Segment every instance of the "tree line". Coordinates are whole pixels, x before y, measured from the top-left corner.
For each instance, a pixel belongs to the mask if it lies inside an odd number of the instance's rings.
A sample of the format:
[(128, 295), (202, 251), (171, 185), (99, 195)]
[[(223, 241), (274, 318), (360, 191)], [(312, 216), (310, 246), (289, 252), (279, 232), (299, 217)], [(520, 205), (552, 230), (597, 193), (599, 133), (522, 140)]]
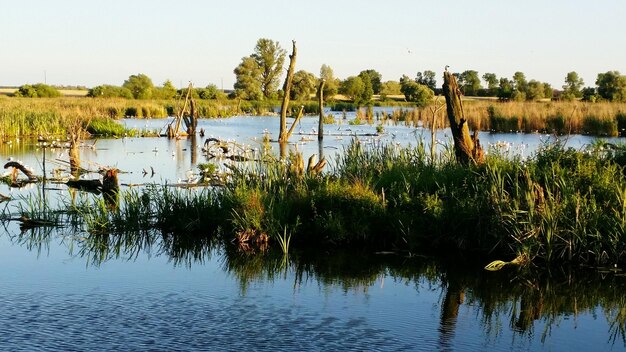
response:
[[(622, 102), (626, 101), (626, 77), (617, 71), (609, 71), (598, 74), (595, 87), (587, 86), (575, 70), (566, 74), (562, 89), (555, 89), (548, 83), (532, 79), (528, 80), (523, 72), (515, 72), (511, 78), (498, 76), (494, 73), (484, 73), (481, 77), (476, 70), (467, 70), (459, 73), (453, 73), (463, 95), (470, 96), (497, 97), (502, 100), (527, 101), (550, 99), (597, 101), (601, 100)], [(331, 67), (325, 64), (321, 66), (318, 76), (302, 69), (294, 73), (292, 88), (289, 93), (292, 100), (308, 100), (314, 97), (320, 80), (325, 80), (323, 96), (326, 101), (333, 100), (339, 94), (359, 105), (369, 105), (376, 95), (382, 100), (397, 99), (409, 101), (419, 106), (429, 104), (434, 96), (441, 93), (434, 71), (427, 70), (417, 73), (414, 78), (404, 75), (397, 80), (383, 81), (380, 73), (373, 69), (367, 69), (341, 80), (335, 77)], [(233, 71), (236, 77), (234, 88), (229, 97), (247, 100), (277, 100), (285, 93), (279, 89), (280, 81), (284, 68), (286, 52), (277, 41), (261, 38), (257, 42), (251, 54), (243, 58)], [(169, 79), (160, 86), (155, 86), (150, 78), (144, 74), (137, 74), (129, 77), (121, 86), (102, 85), (89, 89), (88, 97), (143, 99), (172, 99), (182, 94), (181, 90), (177, 90)], [(44, 84), (22, 85), (14, 95), (26, 97), (53, 97), (62, 95), (55, 88)], [(226, 94), (215, 85), (211, 84), (204, 88), (195, 88), (194, 93), (195, 97), (201, 99), (215, 99), (226, 98)]]

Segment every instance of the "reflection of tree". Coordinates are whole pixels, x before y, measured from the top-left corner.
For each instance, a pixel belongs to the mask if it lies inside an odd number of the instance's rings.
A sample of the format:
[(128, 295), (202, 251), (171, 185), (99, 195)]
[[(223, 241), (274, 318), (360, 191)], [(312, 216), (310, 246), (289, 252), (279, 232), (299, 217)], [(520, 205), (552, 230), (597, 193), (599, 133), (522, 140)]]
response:
[[(26, 229), (18, 235), (9, 235), (12, 242), (44, 255), (53, 240), (66, 245), (72, 255), (86, 258), (90, 265), (103, 265), (107, 260), (120, 259), (131, 260), (143, 254), (166, 255), (174, 265), (201, 265), (213, 255), (220, 255), (223, 269), (238, 280), (243, 296), (251, 283), (265, 280), (270, 282), (292, 278), (294, 289), (307, 282), (315, 282), (324, 287), (337, 287), (344, 291), (367, 292), (382, 276), (419, 287), (425, 283), (442, 290), (439, 332), (439, 348), (450, 349), (457, 328), (465, 317), (458, 314), (465, 305), (477, 310), (480, 324), (486, 336), (502, 336), (502, 329), (510, 329), (515, 336), (533, 336), (535, 325), (543, 326), (541, 340), (548, 340), (552, 329), (565, 317), (576, 317), (582, 314), (597, 314), (598, 309), (603, 312), (609, 326), (609, 343), (626, 346), (626, 279), (618, 275), (601, 276), (595, 271), (586, 272), (580, 269), (555, 273), (545, 272), (518, 271), (509, 268), (496, 273), (482, 271), (471, 266), (451, 266), (420, 257), (406, 258), (399, 255), (374, 255), (370, 253), (337, 251), (320, 254), (320, 250), (309, 252), (292, 251), (287, 258), (280, 252), (269, 251), (256, 254), (248, 254), (238, 251), (235, 245), (220, 243), (217, 237), (198, 233), (177, 233), (156, 229), (141, 231), (82, 233), (77, 229), (54, 229), (47, 227)], [(6, 232), (15, 231), (15, 227), (7, 226)]]

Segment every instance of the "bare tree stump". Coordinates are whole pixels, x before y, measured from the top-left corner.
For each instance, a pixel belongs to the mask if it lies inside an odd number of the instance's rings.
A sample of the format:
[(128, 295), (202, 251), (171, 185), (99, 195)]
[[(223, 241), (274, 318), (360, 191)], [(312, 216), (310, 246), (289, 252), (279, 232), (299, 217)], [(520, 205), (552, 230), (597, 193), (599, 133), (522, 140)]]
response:
[(289, 137), (286, 126), (286, 116), (290, 98), (290, 94), (295, 68), (297, 51), (295, 39), (292, 42), (292, 54), (288, 57), (290, 58), (290, 62), (289, 66), (283, 87), (283, 99), (281, 107), (280, 126), (278, 139), (280, 143), (284, 143), (288, 141)]
[(462, 164), (468, 164), (471, 162), (479, 164), (484, 163), (484, 153), (477, 136), (476, 130), (473, 136), (470, 135), (469, 128), (463, 110), (460, 91), (455, 77), (451, 73), (446, 70), (444, 73), (443, 93), (446, 100), (447, 115), (449, 120), (454, 142), (455, 154), (457, 161)]

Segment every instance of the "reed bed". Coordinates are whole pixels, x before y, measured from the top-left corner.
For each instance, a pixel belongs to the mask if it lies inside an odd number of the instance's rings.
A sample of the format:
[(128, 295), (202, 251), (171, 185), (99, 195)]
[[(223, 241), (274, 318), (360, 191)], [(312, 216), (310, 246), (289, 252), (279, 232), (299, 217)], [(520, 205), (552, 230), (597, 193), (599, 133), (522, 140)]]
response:
[(474, 254), (508, 259), (521, 256), (538, 265), (586, 264), (609, 265), (626, 262), (626, 178), (624, 174), (626, 148), (600, 144), (583, 152), (565, 148), (559, 144), (546, 146), (529, 159), (512, 158), (491, 154), (483, 166), (458, 166), (449, 150), (434, 161), (426, 154), (423, 144), (408, 149), (390, 145), (366, 149), (356, 141), (340, 155), (334, 169), (322, 176), (298, 172), (298, 157), (293, 155), (285, 162), (261, 162), (236, 169), (223, 187), (213, 187), (192, 191), (160, 186), (122, 192), (120, 206), (113, 211), (108, 206), (65, 205), (86, 222), (85, 232), (122, 233), (130, 226), (138, 226), (168, 235), (219, 237), (227, 243), (239, 242), (261, 250), (268, 244), (281, 245), (288, 237), (290, 248), (329, 247), (365, 248), (377, 250), (400, 250)]
[[(513, 133), (521, 132), (528, 133), (579, 134), (602, 136), (617, 136), (626, 134), (626, 104), (606, 102), (595, 103), (585, 102), (512, 102), (464, 101), (464, 110), (470, 129), (485, 131)], [(421, 121), (424, 126), (429, 126), (431, 117), (430, 107), (418, 108), (416, 114), (408, 118), (400, 118), (400, 121), (409, 121), (416, 124)], [(436, 113), (438, 123), (448, 128), (448, 123), (445, 108)]]
[[(126, 117), (145, 118), (162, 118), (174, 115), (181, 109), (182, 101), (158, 100), (98, 99), (92, 98), (42, 98), (38, 99), (26, 98), (1, 98), (0, 103), (0, 139), (6, 139), (14, 137), (43, 136), (62, 136), (68, 133), (67, 126), (75, 125), (75, 121), (82, 121), (86, 126), (91, 121), (113, 120)], [(237, 107), (234, 101), (224, 102), (199, 100), (196, 105), (196, 109), (201, 117), (222, 117), (231, 116), (237, 113)], [(112, 135), (108, 131), (106, 135)]]

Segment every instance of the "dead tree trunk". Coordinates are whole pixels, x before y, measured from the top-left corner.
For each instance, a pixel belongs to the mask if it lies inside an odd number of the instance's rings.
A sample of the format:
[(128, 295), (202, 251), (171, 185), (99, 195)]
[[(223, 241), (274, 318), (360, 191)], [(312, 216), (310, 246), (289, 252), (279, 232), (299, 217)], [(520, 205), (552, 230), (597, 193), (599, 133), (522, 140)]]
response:
[(323, 140), (323, 122), (324, 118), (323, 101), (323, 91), (325, 83), (325, 80), (322, 78), (319, 85), (317, 94), (319, 107), (319, 116), (318, 135), (318, 139), (319, 141)]
[(292, 41), (293, 46), (292, 53), (289, 57), (290, 58), (290, 62), (289, 66), (283, 87), (283, 99), (281, 107), (280, 125), (279, 136), (279, 143), (284, 143), (288, 141), (289, 137), (287, 133), (286, 125), (286, 121), (287, 111), (289, 103), (290, 98), (290, 94), (295, 67), (297, 50), (295, 40)]
[(447, 113), (453, 137), (456, 158), (459, 163), (468, 164), (471, 162), (478, 164), (484, 162), (484, 154), (477, 135), (477, 130), (471, 137), (467, 121), (464, 115), (461, 98), (461, 93), (455, 78), (447, 69), (444, 73), (443, 93), (446, 100)]

